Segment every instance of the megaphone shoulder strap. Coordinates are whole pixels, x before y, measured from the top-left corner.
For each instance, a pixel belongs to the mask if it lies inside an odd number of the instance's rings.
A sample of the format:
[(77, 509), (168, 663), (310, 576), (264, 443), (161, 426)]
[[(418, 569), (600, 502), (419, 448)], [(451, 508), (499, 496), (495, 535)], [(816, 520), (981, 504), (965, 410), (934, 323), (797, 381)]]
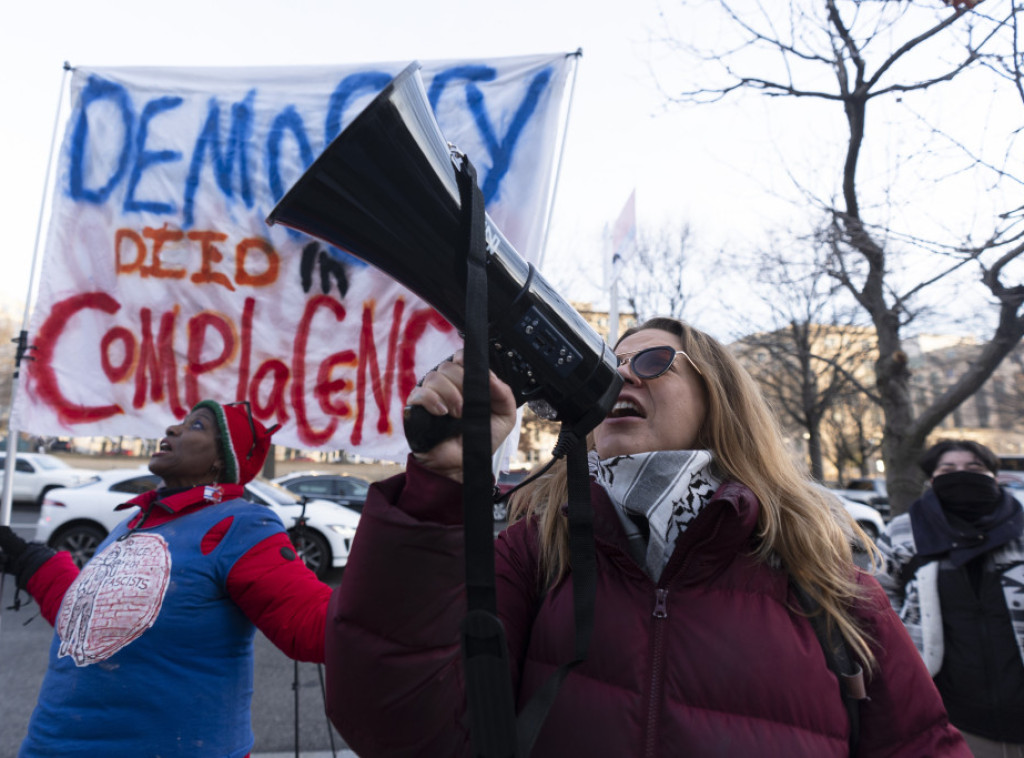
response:
[(467, 249), (466, 327), (464, 336), (463, 475), (463, 503), (466, 583), (468, 612), (462, 627), (462, 649), (465, 672), (467, 706), (473, 755), (489, 758), (512, 758), (515, 750), (515, 710), (505, 633), (497, 614), (494, 551), (491, 460), (486, 253), (484, 237), (484, 214), (482, 193), (477, 185), (475, 171), (466, 157), (457, 172), (461, 203), (463, 231)]
[(467, 704), (473, 755), (482, 758), (527, 758), (560, 687), (570, 670), (585, 659), (593, 628), (596, 576), (589, 477), (585, 445), (582, 439), (559, 440), (559, 448), (567, 451), (569, 498), (569, 524), (575, 623), (575, 657), (555, 671), (527, 703), (517, 721), (506, 637), (497, 613), (494, 552), (491, 465), (487, 284), (483, 199), (472, 165), (465, 156), (457, 172), (467, 253), (466, 325), (464, 337), (463, 502), (468, 613), (461, 629)]
[(596, 587), (596, 560), (594, 547), (592, 509), (590, 498), (590, 482), (585, 443), (579, 439), (566, 453), (569, 492), (568, 515), (572, 572), (575, 636), (574, 658), (561, 666), (544, 682), (519, 714), (517, 729), (517, 757), (528, 758), (541, 728), (565, 678), (574, 667), (586, 659), (593, 628)]

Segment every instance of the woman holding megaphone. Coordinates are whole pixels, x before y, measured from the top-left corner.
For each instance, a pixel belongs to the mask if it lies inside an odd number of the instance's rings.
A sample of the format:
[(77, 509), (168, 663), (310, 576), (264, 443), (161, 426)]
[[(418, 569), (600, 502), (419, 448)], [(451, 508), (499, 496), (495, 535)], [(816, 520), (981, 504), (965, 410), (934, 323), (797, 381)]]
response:
[[(658, 318), (627, 332), (615, 348), (624, 385), (613, 408), (589, 438), (597, 587), (589, 656), (567, 674), (534, 741), (533, 756), (896, 756), (970, 756), (905, 630), (876, 581), (855, 567), (850, 536), (865, 538), (837, 503), (798, 471), (754, 382), (719, 342), (678, 320)], [(328, 712), (346, 740), (359, 756), (471, 756), (460, 630), (466, 610), (461, 501), (462, 441), (451, 439), (409, 458), (406, 473), (372, 487), (342, 584), (332, 601), (327, 633)], [(497, 539), (495, 554), (498, 615), (505, 629), (515, 703), (520, 711), (573, 652), (573, 567), (568, 556), (566, 466), (558, 465), (513, 499), (511, 524)], [(463, 358), (458, 354), (429, 373), (407, 401), (437, 415), (462, 415)], [(491, 374), (491, 444), (496, 449), (515, 423), (515, 401), (508, 387)], [(831, 665), (841, 648), (852, 664), (842, 688)]]

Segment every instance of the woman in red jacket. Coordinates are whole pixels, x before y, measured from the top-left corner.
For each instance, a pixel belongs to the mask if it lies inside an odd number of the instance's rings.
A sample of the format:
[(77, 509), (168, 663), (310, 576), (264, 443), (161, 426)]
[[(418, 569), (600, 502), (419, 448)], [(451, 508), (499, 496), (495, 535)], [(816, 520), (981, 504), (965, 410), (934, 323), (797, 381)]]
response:
[(316, 662), (323, 661), (324, 622), (330, 590), (298, 559), (279, 516), (265, 507), (243, 500), (243, 486), (262, 469), (273, 433), (252, 417), (248, 403), (223, 404), (208, 399), (197, 404), (181, 423), (169, 426), (148, 466), (165, 485), (118, 507), (138, 506), (138, 511), (115, 528), (79, 573), (68, 552), (55, 553), (41, 544), (24, 542), (7, 527), (0, 528), (0, 563), (38, 603), (45, 618), (55, 627), (48, 668), (19, 756), (141, 757), (146, 756), (246, 756), (253, 747), (250, 710), (253, 682), (253, 637), (257, 628), (291, 658)]
[[(624, 385), (611, 412), (592, 434), (591, 474), (596, 558), (596, 605), (588, 657), (568, 674), (537, 737), (532, 756), (765, 756), (821, 758), (850, 755), (850, 719), (796, 587), (806, 592), (866, 672), (866, 697), (859, 706), (858, 756), (969, 756), (909, 638), (874, 579), (859, 571), (851, 559), (851, 522), (792, 463), (775, 422), (751, 378), (716, 340), (674, 319), (656, 319), (626, 333), (616, 347)], [(410, 458), (405, 475), (377, 485), (366, 503), (343, 583), (332, 600), (327, 639), (328, 711), (348, 743), (361, 757), (470, 755), (459, 631), (466, 608), (461, 523), (461, 441), (455, 438)], [(568, 556), (565, 465), (556, 467), (513, 504), (514, 522), (496, 541), (497, 610), (506, 632), (514, 693), (519, 710), (574, 652), (573, 569)], [(408, 400), (436, 415), (461, 415), (463, 371), (459, 354), (432, 371)], [(510, 389), (491, 375), (492, 442), (496, 448), (515, 423), (515, 405)]]

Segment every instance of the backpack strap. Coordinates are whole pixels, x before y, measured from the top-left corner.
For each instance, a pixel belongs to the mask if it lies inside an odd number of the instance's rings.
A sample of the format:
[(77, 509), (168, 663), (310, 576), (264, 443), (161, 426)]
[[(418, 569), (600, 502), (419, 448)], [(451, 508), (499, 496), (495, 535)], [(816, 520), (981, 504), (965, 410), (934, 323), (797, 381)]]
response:
[(849, 745), (849, 756), (856, 756), (859, 744), (860, 720), (860, 701), (868, 699), (866, 691), (863, 669), (853, 656), (846, 641), (842, 636), (835, 624), (829, 622), (819, 603), (803, 588), (791, 580), (790, 583), (815, 632), (823, 651), (828, 668), (836, 675), (840, 688), (840, 694), (849, 719), (850, 726)]

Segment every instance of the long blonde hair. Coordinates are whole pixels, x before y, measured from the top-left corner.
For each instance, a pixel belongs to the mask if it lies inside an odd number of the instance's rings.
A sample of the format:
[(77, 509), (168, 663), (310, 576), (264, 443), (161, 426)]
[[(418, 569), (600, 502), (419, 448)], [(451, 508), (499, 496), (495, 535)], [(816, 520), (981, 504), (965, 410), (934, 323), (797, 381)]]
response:
[[(659, 329), (679, 336), (682, 348), (700, 369), (706, 390), (707, 414), (695, 447), (710, 449), (726, 480), (741, 482), (753, 492), (761, 504), (756, 557), (762, 561), (780, 560), (787, 573), (818, 602), (829, 623), (836, 626), (867, 670), (876, 663), (866, 635), (851, 612), (852, 605), (865, 596), (856, 580), (850, 539), (855, 538), (875, 552), (874, 544), (857, 526), (837, 501), (800, 471), (788, 453), (776, 418), (752, 378), (725, 347), (708, 335), (677, 319), (655, 318), (625, 332), (620, 340), (642, 330)], [(561, 460), (539, 479), (512, 497), (511, 520), (536, 515), (540, 534), (541, 573), (546, 583), (556, 582), (569, 568), (567, 524), (560, 507), (568, 499), (565, 466)]]

